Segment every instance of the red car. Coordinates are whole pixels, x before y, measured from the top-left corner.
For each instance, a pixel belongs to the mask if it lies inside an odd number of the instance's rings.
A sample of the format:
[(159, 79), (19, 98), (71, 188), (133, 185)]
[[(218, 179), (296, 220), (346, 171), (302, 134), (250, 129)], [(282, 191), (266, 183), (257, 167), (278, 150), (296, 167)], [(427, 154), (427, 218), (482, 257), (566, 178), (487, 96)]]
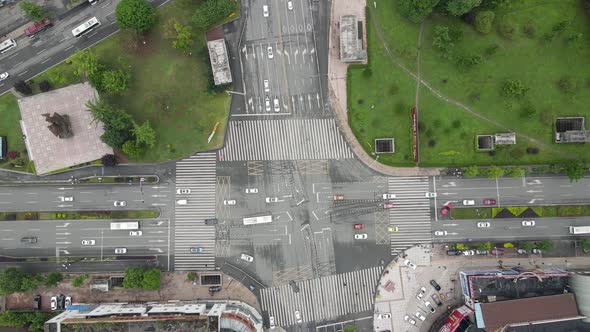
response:
[(497, 203), (498, 202), (494, 199), (484, 199), (483, 202), (484, 205), (496, 205)]
[(394, 207), (394, 204), (391, 202), (385, 202), (387, 203), (383, 203), (385, 204), (383, 205), (385, 209), (389, 209)]
[(441, 210), (440, 211), (441, 215), (447, 215), (453, 207), (452, 204), (449, 203), (449, 204), (443, 206)]
[(492, 255), (496, 255), (501, 256), (499, 255), (504, 255), (504, 249), (500, 248), (493, 248), (495, 249), (491, 249), (490, 252)]
[(363, 229), (365, 228), (365, 224), (354, 224), (353, 228), (356, 229)]

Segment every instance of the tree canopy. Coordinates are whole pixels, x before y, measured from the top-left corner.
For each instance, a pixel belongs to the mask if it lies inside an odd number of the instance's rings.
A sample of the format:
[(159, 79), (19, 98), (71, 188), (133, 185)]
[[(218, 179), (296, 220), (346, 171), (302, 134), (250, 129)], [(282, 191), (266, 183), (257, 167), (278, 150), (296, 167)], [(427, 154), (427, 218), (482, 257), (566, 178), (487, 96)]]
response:
[(16, 268), (8, 268), (0, 273), (0, 294), (5, 295), (17, 292), (20, 292), (24, 290), (22, 286), (23, 282), (27, 275), (21, 270)]
[(432, 13), (433, 9), (439, 2), (439, 0), (400, 0), (398, 1), (401, 14), (406, 17), (411, 21), (415, 23), (419, 23), (423, 21), (425, 17), (426, 17)]
[(576, 182), (582, 178), (583, 178), (586, 172), (586, 165), (585, 165), (579, 161), (575, 160), (572, 160), (566, 164), (566, 173), (571, 183), (572, 182)]
[(160, 289), (160, 279), (161, 273), (159, 269), (152, 269), (145, 272), (143, 278), (143, 283), (142, 285), (143, 289), (150, 290), (156, 290)]
[(476, 14), (475, 19), (475, 28), (478, 32), (486, 34), (490, 32), (492, 30), (493, 22), (495, 18), (495, 13), (492, 11), (481, 11)]
[(133, 122), (133, 127), (132, 131), (138, 144), (144, 145), (150, 148), (153, 148), (156, 142), (156, 135), (155, 131), (151, 126), (149, 120), (146, 120), (143, 124), (139, 125), (135, 122)]
[(20, 7), (23, 11), (28, 17), (36, 22), (40, 22), (45, 18), (45, 14), (43, 9), (44, 8), (39, 5), (33, 2), (29, 1), (24, 1), (20, 3)]
[(143, 279), (145, 271), (144, 268), (140, 267), (128, 267), (126, 270), (123, 285), (124, 288), (141, 288), (143, 284)]
[(193, 25), (198, 29), (204, 29), (208, 28), (218, 22), (229, 16), (233, 13), (237, 11), (238, 5), (236, 0), (206, 0), (196, 11), (192, 18)]
[(446, 9), (448, 13), (454, 16), (461, 16), (471, 11), (474, 7), (479, 5), (481, 2), (481, 0), (448, 0), (447, 2)]
[(156, 12), (151, 4), (144, 0), (122, 0), (117, 6), (115, 12), (117, 23), (121, 29), (133, 29), (141, 33), (149, 31), (155, 24), (157, 20)]

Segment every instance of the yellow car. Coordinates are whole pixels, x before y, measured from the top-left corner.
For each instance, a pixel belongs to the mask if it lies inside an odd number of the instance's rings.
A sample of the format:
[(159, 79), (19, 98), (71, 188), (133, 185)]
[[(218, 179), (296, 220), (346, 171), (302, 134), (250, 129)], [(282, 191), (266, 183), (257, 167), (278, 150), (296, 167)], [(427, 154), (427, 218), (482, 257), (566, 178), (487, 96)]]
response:
[(389, 232), (397, 232), (399, 230), (398, 227), (394, 226), (389, 226), (388, 229)]

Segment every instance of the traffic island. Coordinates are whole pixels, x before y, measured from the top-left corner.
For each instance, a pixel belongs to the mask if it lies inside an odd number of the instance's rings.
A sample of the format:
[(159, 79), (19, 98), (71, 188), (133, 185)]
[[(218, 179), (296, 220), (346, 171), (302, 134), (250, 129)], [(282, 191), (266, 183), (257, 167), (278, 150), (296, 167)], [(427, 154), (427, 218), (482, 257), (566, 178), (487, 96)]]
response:
[(549, 206), (523, 206), (501, 207), (458, 208), (451, 209), (451, 216), (453, 220), (478, 219), (520, 218), (558, 217), (569, 217), (590, 216), (590, 205), (553, 205)]
[(147, 209), (145, 210), (133, 210), (111, 211), (107, 210), (95, 211), (47, 211), (15, 212), (0, 212), (0, 221), (20, 221), (43, 220), (81, 220), (104, 219), (152, 219), (160, 217), (160, 211), (153, 209)]

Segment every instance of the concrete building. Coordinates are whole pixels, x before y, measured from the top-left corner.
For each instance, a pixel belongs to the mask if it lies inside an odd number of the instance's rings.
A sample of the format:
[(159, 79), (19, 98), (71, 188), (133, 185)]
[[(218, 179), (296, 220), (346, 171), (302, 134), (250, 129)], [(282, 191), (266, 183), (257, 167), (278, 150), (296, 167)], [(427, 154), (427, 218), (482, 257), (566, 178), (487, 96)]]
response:
[(206, 33), (207, 44), (211, 66), (213, 74), (215, 85), (220, 85), (232, 83), (232, 78), (227, 49), (224, 37), (223, 29), (220, 27), (216, 27)]
[(367, 60), (367, 51), (363, 49), (363, 25), (361, 21), (358, 21), (356, 16), (351, 15), (340, 16), (339, 26), (340, 38), (340, 60), (343, 62), (363, 62)]
[[(86, 106), (87, 102), (94, 101), (99, 97), (97, 91), (87, 83), (82, 83), (19, 99), (18, 103), (21, 114), (21, 127), (30, 160), (34, 162), (37, 174), (43, 174), (92, 161), (99, 159), (104, 155), (113, 153), (113, 149), (101, 141), (100, 137), (104, 132), (102, 123), (93, 120), (91, 114)], [(57, 114), (69, 120), (69, 134), (74, 134), (67, 137), (58, 137), (51, 129), (52, 124), (47, 121), (43, 114)]]
[(562, 117), (557, 119), (555, 125), (555, 143), (581, 143), (590, 142), (590, 130), (585, 130), (585, 117)]

